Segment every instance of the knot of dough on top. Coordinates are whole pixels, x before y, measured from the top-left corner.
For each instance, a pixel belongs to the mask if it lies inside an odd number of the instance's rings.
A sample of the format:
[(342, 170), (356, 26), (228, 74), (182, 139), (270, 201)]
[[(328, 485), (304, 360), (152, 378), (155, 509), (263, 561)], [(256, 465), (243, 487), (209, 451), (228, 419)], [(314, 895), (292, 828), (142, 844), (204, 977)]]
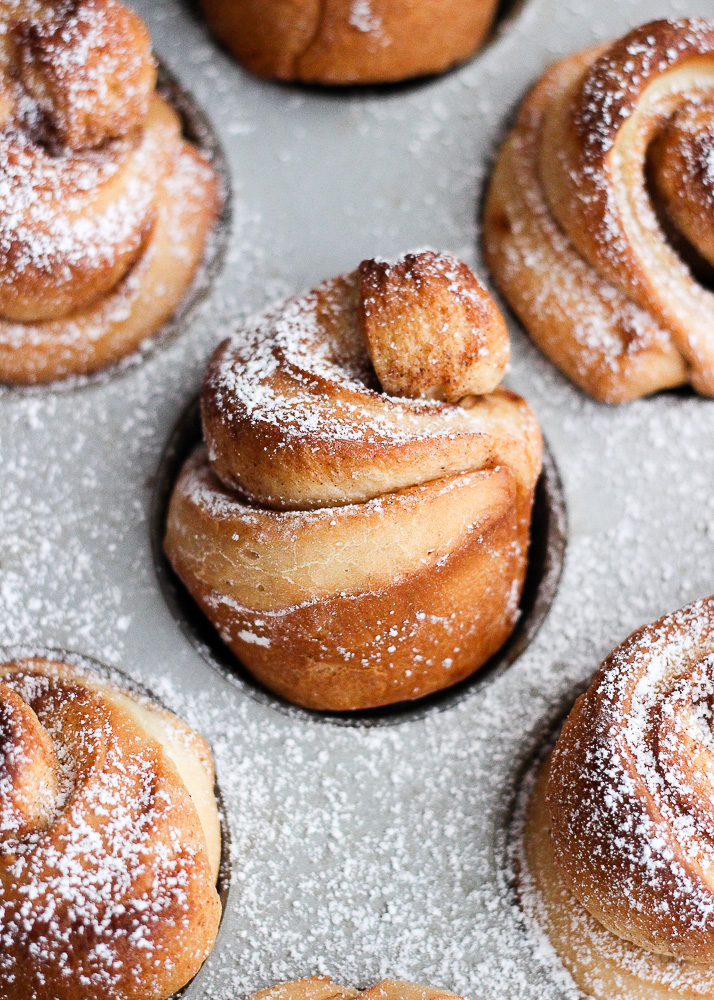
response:
[(493, 299), (466, 264), (451, 255), (426, 251), (416, 254), (411, 253), (394, 263), (367, 259), (359, 266), (359, 324), (370, 359), (383, 390), (389, 395), (456, 402), (468, 394), (478, 395), (493, 391), (504, 375), (511, 354), (505, 322)]
[(176, 572), (234, 653), (269, 689), (301, 705), (320, 710), (357, 710), (419, 697), (451, 685), (477, 670), (504, 642), (515, 624), (527, 563), (532, 503), (541, 465), (542, 441), (536, 417), (523, 399), (497, 385), (508, 358), (507, 334), (495, 306), (464, 263), (427, 250), (390, 264), (372, 260), (307, 292), (269, 308), (220, 344), (208, 366), (200, 398), (205, 441), (183, 465), (168, 510), (164, 548)]
[(306, 509), (360, 502), (445, 476), (501, 465), (512, 468), (520, 494), (530, 494), (540, 466), (541, 440), (536, 420), (522, 399), (497, 386), (508, 359), (508, 334), (493, 302), (466, 265), (449, 256), (428, 251), (409, 255), (393, 264), (365, 260), (359, 270), (327, 281), (311, 291), (267, 310), (219, 346), (206, 371), (201, 397), (203, 427), (212, 469), (225, 485), (254, 502), (277, 509)]
[(208, 247), (208, 238), (218, 221), (225, 193), (209, 158), (184, 137), (182, 115), (156, 90), (156, 69), (147, 28), (134, 12), (117, 0), (0, 0), (0, 382), (32, 384), (91, 374), (126, 357), (161, 329), (187, 294)]
[(12, 28), (16, 65), (10, 67), (10, 74), (17, 77), (27, 95), (33, 99), (59, 145), (75, 150), (96, 147), (110, 139), (121, 138), (143, 125), (154, 92), (156, 73), (148, 30), (138, 15), (116, 0), (73, 0), (50, 5), (45, 14), (19, 20)]
[(0, 24), (6, 31), (4, 124), (0, 136), (0, 316), (12, 321), (32, 323), (64, 318), (89, 306), (111, 292), (131, 268), (148, 242), (156, 217), (157, 201), (164, 178), (168, 176), (180, 145), (180, 123), (175, 113), (155, 95), (155, 69), (147, 29), (137, 15), (116, 0), (80, 0), (3, 12), (8, 19)]

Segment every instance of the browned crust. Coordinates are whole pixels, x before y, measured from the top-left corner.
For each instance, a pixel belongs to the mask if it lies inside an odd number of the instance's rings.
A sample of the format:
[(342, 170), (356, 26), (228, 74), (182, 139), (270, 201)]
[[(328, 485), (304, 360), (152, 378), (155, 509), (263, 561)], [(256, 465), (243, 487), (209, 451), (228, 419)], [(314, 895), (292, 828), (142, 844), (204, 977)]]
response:
[(606, 47), (591, 50), (596, 56), (590, 63), (574, 90), (569, 116), (577, 135), (577, 164), (583, 175), (579, 180), (585, 201), (593, 206), (591, 221), (602, 218), (602, 191), (598, 189), (598, 173), (607, 169), (607, 161), (623, 122), (632, 114), (650, 83), (664, 73), (694, 58), (714, 55), (714, 23), (700, 18), (676, 20), (660, 19), (638, 27)]
[(687, 962), (646, 951), (610, 932), (591, 915), (571, 892), (556, 861), (546, 799), (548, 764), (548, 760), (539, 770), (526, 810), (523, 837), (523, 858), (519, 859), (517, 884), (522, 905), (530, 922), (546, 935), (561, 961), (582, 993), (597, 1000), (643, 1000), (705, 1000), (714, 994), (714, 965)]
[[(8, 686), (28, 699), (26, 727), (51, 736), (72, 774), (71, 794), (58, 810), (56, 801), (38, 834), (27, 843), (22, 866), (6, 832), (0, 878), (5, 926), (0, 983), (1, 1000), (73, 1000), (77, 997), (121, 996), (125, 1000), (165, 999), (194, 977), (210, 950), (217, 934), (221, 910), (201, 823), (189, 793), (172, 760), (121, 700), (113, 699), (113, 686), (94, 684), (82, 672), (62, 663), (33, 658), (0, 665), (0, 699)], [(125, 873), (124, 847), (144, 829), (149, 833), (142, 841), (141, 862)], [(87, 844), (86, 855), (65, 856), (78, 825)], [(107, 812), (110, 790), (122, 787), (127, 796)], [(114, 810), (126, 810), (121, 844), (111, 824), (119, 819)], [(58, 871), (65, 871), (75, 892), (57, 891)], [(96, 866), (105, 864), (107, 884), (96, 894)], [(32, 871), (32, 886), (24, 886), (22, 872)], [(33, 753), (41, 746), (50, 764), (44, 739), (29, 751)], [(75, 884), (85, 870), (87, 886)], [(58, 868), (57, 853), (65, 860)]]
[[(539, 424), (523, 399), (503, 389), (473, 396), (478, 385), (498, 382), (508, 349), (504, 325), (492, 300), (466, 265), (447, 255), (423, 252), (390, 264), (375, 261), (267, 310), (218, 347), (208, 367), (200, 396), (205, 443), (184, 465), (170, 502), (165, 541), (166, 554), (188, 589), (241, 661), (270, 689), (299, 704), (322, 710), (362, 709), (417, 698), (453, 684), (477, 670), (501, 646), (513, 628), (526, 569), (531, 509), (543, 453)], [(413, 398), (419, 391), (445, 385), (459, 403)], [(393, 360), (399, 357), (400, 398), (377, 389), (392, 386)]]
[(648, 163), (651, 179), (661, 211), (671, 224), (673, 237), (682, 236), (687, 243), (680, 248), (685, 255), (693, 249), (710, 264), (714, 264), (714, 180), (710, 167), (712, 151), (714, 147), (714, 101), (699, 105), (692, 105), (682, 108), (670, 120), (650, 148), (648, 155)]
[[(667, 330), (693, 372), (692, 376), (705, 392), (714, 392), (709, 370), (714, 358), (714, 347), (700, 330), (703, 308), (709, 314), (704, 326), (710, 328), (714, 299), (700, 305), (701, 295), (677, 257), (656, 231), (641, 233), (642, 228), (655, 225), (645, 181), (643, 140), (649, 147), (673, 112), (695, 96), (696, 83), (680, 97), (662, 98), (660, 110), (652, 109), (639, 124), (634, 124), (651, 86), (680, 67), (703, 65), (702, 93), (714, 94), (710, 72), (714, 55), (714, 24), (694, 18), (675, 22), (660, 20), (636, 29), (607, 48), (589, 53), (583, 74), (568, 81), (554, 97), (546, 115), (540, 150), (540, 174), (552, 211), (581, 254), (605, 278)], [(669, 295), (667, 284), (673, 284), (675, 295)]]
[[(349, 356), (353, 365), (364, 360), (366, 351), (359, 325), (360, 284), (356, 273), (329, 280), (303, 296), (279, 304), (246, 331), (218, 346), (206, 370), (201, 395), (202, 424), (214, 471), (225, 484), (253, 502), (278, 509), (305, 509), (359, 502), (448, 475), (501, 464), (514, 470), (519, 491), (530, 492), (539, 472), (542, 446), (539, 424), (523, 399), (504, 389), (462, 400), (460, 406), (433, 400), (413, 401), (386, 395), (349, 376), (344, 357)], [(428, 281), (437, 285), (436, 292), (421, 285), (416, 305), (432, 302), (431, 348), (423, 337), (408, 345), (409, 319), (414, 314), (413, 288), (408, 287), (401, 312), (393, 302), (390, 313), (394, 344), (405, 344), (401, 362), (402, 376), (413, 384), (418, 381), (423, 349), (449, 368), (452, 381), (467, 388), (451, 362), (452, 338), (442, 324), (446, 291), (431, 273)], [(486, 344), (485, 355), (463, 377), (479, 378), (480, 367), (491, 380), (504, 358), (503, 327), (496, 326), (494, 334), (471, 325), (464, 346), (468, 355), (468, 342)], [(419, 332), (428, 331), (429, 316), (419, 307)], [(383, 296), (380, 305), (385, 309), (390, 298)]]
[(504, 376), (510, 356), (510, 346), (504, 320), (493, 299), (466, 264), (450, 255), (424, 251), (418, 254), (408, 254), (395, 263), (373, 260), (363, 261), (359, 269), (358, 323), (371, 361), (383, 390), (390, 395), (444, 400), (453, 403), (468, 395), (479, 395), (492, 392)]
[(361, 991), (332, 983), (329, 977), (313, 976), (279, 984), (261, 991), (251, 996), (248, 1000), (346, 1000), (350, 998), (359, 997), (365, 1000), (461, 1000), (452, 993), (426, 985), (390, 979), (383, 979), (371, 988)]
[[(711, 751), (678, 722), (689, 718), (696, 695), (689, 690), (714, 648), (714, 598), (707, 598), (636, 631), (604, 661), (590, 688), (576, 703), (565, 724), (552, 757), (547, 792), (549, 817), (557, 864), (572, 893), (601, 924), (620, 937), (650, 951), (697, 963), (714, 963), (714, 883), (711, 863), (707, 859), (714, 837), (714, 814), (711, 803)], [(652, 705), (643, 700), (648, 689)]]
[(107, 296), (68, 317), (39, 323), (14, 323), (0, 319), (0, 382), (21, 385), (41, 384), (73, 376), (84, 376), (100, 371), (130, 355), (170, 320), (186, 295), (205, 255), (207, 243), (217, 224), (222, 205), (223, 196), (218, 176), (202, 155), (188, 143), (180, 143), (172, 170), (158, 196), (157, 216), (140, 258), (123, 279)]
[[(58, 791), (58, 763), (51, 737), (42, 726), (29, 705), (7, 685), (0, 683), (0, 747), (4, 751), (0, 760), (0, 842), (11, 836), (21, 837), (35, 831), (44, 829), (50, 820)], [(8, 748), (17, 748), (16, 752), (5, 752)]]
[(474, 0), (469, 4), (454, 0), (370, 0), (368, 9), (360, 16), (355, 14), (353, 0), (200, 0), (205, 16), (216, 37), (251, 71), (261, 76), (328, 84), (374, 83), (395, 81), (415, 76), (440, 72), (466, 59), (480, 46), (489, 30), (496, 12), (497, 0)]
[[(320, 710), (357, 710), (420, 697), (462, 680), (480, 667), (500, 648), (512, 630), (525, 574), (532, 491), (517, 507), (513, 480), (507, 468), (462, 478), (450, 494), (447, 480), (430, 483), (382, 498), (378, 508), (367, 504), (332, 509), (317, 517), (245, 508), (212, 477), (199, 453), (180, 477), (170, 504), (165, 545), (169, 559), (190, 592), (242, 663), (267, 687), (291, 701)], [(330, 561), (338, 550), (344, 563), (344, 586), (333, 585), (329, 576), (321, 583), (320, 562)], [(400, 562), (399, 545), (414, 547)], [(206, 491), (196, 491), (196, 470)], [(441, 526), (435, 541), (430, 530), (434, 523)], [(216, 517), (216, 502), (226, 514)], [(288, 551), (287, 563), (276, 559)]]
[(15, 6), (4, 14), (7, 43), (3, 50), (4, 83), (0, 158), (8, 192), (0, 213), (0, 381), (25, 385), (92, 373), (126, 356), (159, 330), (180, 304), (203, 258), (208, 238), (217, 222), (222, 194), (214, 169), (192, 145), (182, 139), (180, 117), (155, 91), (155, 68), (148, 31), (139, 17), (118, 0), (70, 0), (59, 4)]
[[(13, 28), (12, 37), (18, 52), (18, 74), (29, 94), (38, 101), (43, 113), (48, 117), (55, 138), (71, 150), (98, 147), (109, 139), (121, 137), (142, 126), (155, 88), (156, 71), (148, 29), (139, 16), (118, 0), (72, 0), (48, 6), (49, 16), (32, 21), (22, 20)], [(78, 48), (85, 54), (81, 60), (67, 58), (67, 52)]]
[[(535, 341), (569, 377), (598, 400), (618, 403), (690, 381), (703, 394), (714, 392), (714, 341), (711, 330), (714, 299), (693, 279), (658, 227), (645, 179), (647, 150), (676, 108), (710, 92), (714, 28), (712, 23), (693, 19), (676, 22), (652, 22), (612, 45), (580, 52), (550, 67), (525, 100), (515, 126), (502, 148), (491, 178), (484, 213), (484, 248), (493, 276)], [(692, 73), (673, 94), (651, 90), (667, 72)]]

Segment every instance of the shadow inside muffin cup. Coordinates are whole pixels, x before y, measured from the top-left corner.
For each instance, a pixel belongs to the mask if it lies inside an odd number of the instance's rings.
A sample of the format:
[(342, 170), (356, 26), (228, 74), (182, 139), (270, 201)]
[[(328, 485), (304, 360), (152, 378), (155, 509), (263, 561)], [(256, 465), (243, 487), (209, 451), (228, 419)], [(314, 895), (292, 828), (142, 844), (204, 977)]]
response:
[(537, 923), (526, 905), (525, 896), (530, 892), (524, 841), (527, 810), (541, 772), (556, 743), (565, 722), (577, 699), (589, 686), (590, 679), (570, 687), (551, 703), (542, 716), (524, 736), (513, 754), (510, 771), (499, 785), (499, 797), (492, 820), (492, 833), (490, 849), (490, 867), (500, 900), (508, 909), (515, 933), (519, 937), (518, 952), (527, 957), (530, 982), (542, 988), (543, 994), (556, 1000), (572, 1000), (573, 990), (562, 988), (562, 976), (553, 974), (555, 969), (560, 969), (560, 962), (543, 939), (544, 930)]
[(180, 115), (183, 137), (197, 147), (210, 163), (218, 177), (221, 194), (221, 208), (216, 225), (207, 241), (202, 261), (183, 299), (169, 320), (125, 357), (89, 375), (71, 375), (52, 381), (35, 385), (17, 385), (0, 383), (0, 397), (13, 395), (30, 396), (69, 391), (95, 386), (132, 370), (167, 345), (186, 329), (201, 302), (206, 298), (222, 269), (230, 237), (232, 213), (232, 190), (229, 164), (210, 120), (190, 93), (186, 91), (161, 60), (157, 59), (157, 91)]
[(522, 921), (524, 916), (521, 887), (523, 878), (524, 855), (523, 842), (526, 812), (540, 773), (555, 745), (565, 722), (579, 696), (587, 690), (592, 680), (588, 679), (570, 686), (550, 703), (543, 715), (525, 734), (512, 756), (510, 771), (499, 787), (499, 797), (493, 820), (493, 834), (491, 842), (491, 863), (501, 895), (518, 913)]
[[(19, 659), (36, 658), (60, 662), (100, 676), (126, 692), (154, 704), (160, 708), (177, 714), (148, 688), (116, 667), (110, 667), (88, 656), (68, 650), (24, 645), (0, 646), (0, 664), (9, 663)], [(213, 790), (218, 806), (221, 831), (221, 855), (216, 886), (222, 909), (219, 930), (226, 913), (231, 883), (231, 834), (225, 802), (217, 776)], [(171, 996), (177, 1000), (185, 996), (190, 987), (200, 976), (211, 960), (210, 954), (194, 979)]]
[(443, 711), (465, 699), (474, 688), (494, 680), (520, 656), (534, 639), (545, 619), (556, 594), (563, 567), (567, 540), (567, 520), (563, 488), (552, 454), (544, 443), (543, 469), (535, 490), (528, 568), (520, 602), (520, 616), (513, 632), (501, 649), (480, 669), (457, 684), (418, 699), (371, 709), (341, 712), (312, 710), (296, 706), (263, 686), (229, 649), (173, 570), (163, 548), (169, 502), (182, 465), (202, 439), (199, 404), (196, 398), (181, 416), (167, 443), (154, 480), (154, 495), (151, 519), (151, 537), (153, 556), (159, 583), (168, 606), (188, 639), (203, 659), (223, 677), (255, 700), (296, 718), (345, 726), (374, 727), (418, 720), (433, 711)]

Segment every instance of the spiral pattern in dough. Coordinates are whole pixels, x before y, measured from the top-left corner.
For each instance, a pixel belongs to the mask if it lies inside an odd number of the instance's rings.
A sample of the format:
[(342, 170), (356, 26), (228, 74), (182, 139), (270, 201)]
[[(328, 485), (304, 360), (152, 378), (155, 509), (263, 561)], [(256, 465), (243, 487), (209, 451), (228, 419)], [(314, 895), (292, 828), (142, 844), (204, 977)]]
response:
[(156, 71), (147, 30), (140, 18), (117, 0), (74, 0), (57, 4), (20, 2), (0, 6), (0, 381), (28, 383), (93, 371), (127, 354), (168, 319), (184, 295), (199, 264), (219, 210), (220, 194), (214, 170), (196, 150), (182, 139), (180, 117), (156, 91)]
[(64, 664), (43, 660), (19, 660), (0, 667), (0, 999), (11, 1000), (164, 1000), (194, 976), (213, 945), (222, 911), (215, 885), (220, 854), (220, 829), (213, 791), (213, 767), (209, 747), (185, 723), (152, 703), (128, 694), (97, 675)]
[(701, 276), (713, 261), (711, 164), (714, 85), (714, 22), (692, 18), (673, 21), (663, 20), (640, 26), (615, 43), (577, 53), (552, 66), (535, 86), (521, 108), (516, 125), (501, 150), (490, 183), (484, 214), (484, 247), (494, 278), (536, 342), (571, 379), (600, 401), (620, 402), (688, 382), (699, 392), (714, 396), (714, 296)]
[(424, 695), (462, 680), (485, 662), (504, 642), (514, 626), (527, 563), (531, 506), (541, 463), (542, 436), (525, 401), (498, 386), (509, 355), (505, 325), (491, 298), (464, 264), (449, 256), (424, 251), (391, 263), (365, 260), (358, 271), (330, 281), (268, 311), (219, 347), (209, 366), (200, 399), (207, 449), (200, 449), (185, 463), (172, 497), (164, 546), (176, 572), (241, 661), (270, 689), (309, 708), (344, 710), (371, 707)]
[(587, 693), (578, 700), (565, 725), (551, 758), (548, 799), (556, 861), (573, 893), (606, 928), (649, 951), (699, 963), (714, 963), (714, 737), (712, 728), (714, 700), (714, 598), (696, 602), (636, 632), (607, 658)]

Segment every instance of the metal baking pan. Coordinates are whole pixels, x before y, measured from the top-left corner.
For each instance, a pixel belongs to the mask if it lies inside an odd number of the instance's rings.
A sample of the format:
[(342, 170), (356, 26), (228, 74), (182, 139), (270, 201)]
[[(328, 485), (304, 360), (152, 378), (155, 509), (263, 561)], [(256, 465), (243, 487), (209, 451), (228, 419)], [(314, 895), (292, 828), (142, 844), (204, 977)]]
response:
[(355, 266), (362, 258), (427, 245), (454, 250), (485, 275), (476, 233), (478, 208), (487, 168), (520, 97), (549, 61), (659, 15), (714, 14), (712, 0), (528, 0), (479, 57), (446, 76), (393, 87), (341, 91), (270, 84), (248, 76), (210, 41), (192, 7), (175, 0), (136, 0), (162, 59), (210, 117), (231, 168), (234, 228), (222, 272), (191, 322), (139, 364), (81, 388), (0, 394), (0, 646), (23, 644), (76, 651), (124, 671), (193, 723), (213, 744), (231, 839), (231, 875), (226, 910), (215, 951), (185, 995), (198, 1000), (232, 1000), (284, 978), (322, 972), (348, 984), (367, 985), (384, 975), (431, 982), (479, 1000), (551, 1000), (568, 994), (538, 943), (524, 929), (506, 878), (505, 832), (521, 770), (605, 654), (635, 627), (714, 589), (714, 450), (711, 443), (714, 402), (674, 392), (614, 410), (594, 403), (565, 381), (511, 320), (513, 361), (507, 384), (526, 397), (538, 415), (564, 487), (569, 535), (564, 571), (548, 616), (515, 661), (453, 698), (382, 725), (339, 725), (281, 707), (210, 664), (166, 594), (152, 548), (152, 514), (162, 487), (161, 460), (175, 427), (195, 397), (209, 351), (241, 317), (273, 299)]

